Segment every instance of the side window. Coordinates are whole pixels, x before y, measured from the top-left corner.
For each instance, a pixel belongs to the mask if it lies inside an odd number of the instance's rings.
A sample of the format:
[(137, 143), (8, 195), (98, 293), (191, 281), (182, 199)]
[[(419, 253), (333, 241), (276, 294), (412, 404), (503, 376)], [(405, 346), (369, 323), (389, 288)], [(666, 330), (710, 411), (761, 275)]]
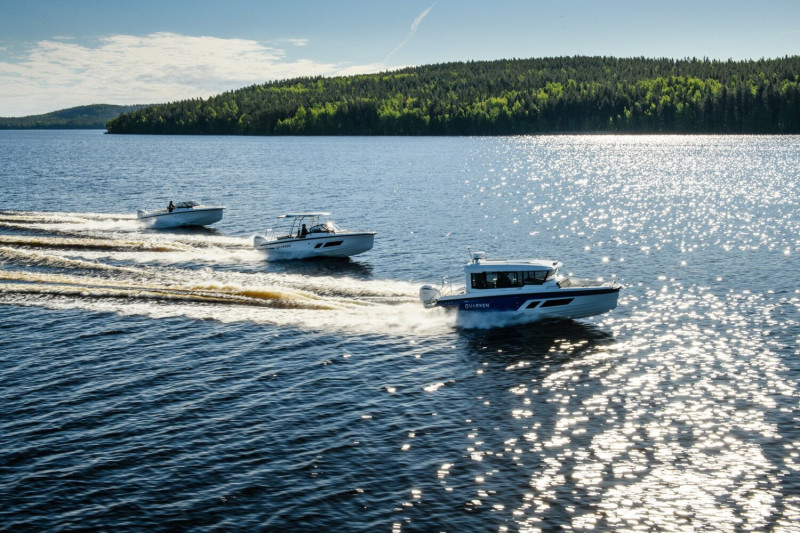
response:
[(532, 272), (524, 272), (524, 284), (541, 284), (546, 280), (547, 271), (536, 271)]
[(526, 272), (521, 274), (523, 277), (523, 283), (527, 285), (530, 284), (541, 284), (545, 282), (554, 278), (556, 273), (556, 270), (540, 270), (542, 271)]
[[(473, 289), (489, 289), (498, 288), (519, 287), (527, 283), (535, 283), (533, 282), (523, 277), (532, 273), (512, 272), (487, 272), (485, 273), (471, 273), (471, 285)], [(544, 278), (540, 281), (534, 282), (541, 284)]]
[(497, 273), (493, 273), (496, 280), (496, 288), (507, 288), (513, 286), (512, 284), (511, 275), (516, 273), (504, 272), (499, 272)]
[(471, 276), (472, 289), (484, 289), (489, 288), (487, 282), (486, 273), (472, 273)]

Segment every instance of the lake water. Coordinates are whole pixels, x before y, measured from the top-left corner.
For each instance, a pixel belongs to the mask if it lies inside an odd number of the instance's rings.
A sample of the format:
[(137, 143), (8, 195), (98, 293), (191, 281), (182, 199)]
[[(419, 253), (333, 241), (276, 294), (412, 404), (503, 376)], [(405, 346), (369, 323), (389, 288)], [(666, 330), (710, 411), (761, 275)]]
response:
[[(95, 131), (0, 131), (0, 529), (42, 531), (99, 530), (490, 531), (610, 530), (721, 531), (759, 530), (798, 531), (800, 508), (800, 137), (562, 136), (479, 138), (269, 138), (112, 136)], [(536, 257), (564, 261), (566, 272), (623, 283), (618, 309), (591, 319), (541, 324), (506, 324), (486, 319), (460, 324), (439, 309), (424, 310), (417, 299), (418, 285), (459, 278), (470, 247), (494, 257)], [(378, 230), (374, 250), (346, 261), (268, 262), (252, 249), (252, 239), (285, 211), (329, 210), (343, 228)], [(163, 232), (141, 230), (133, 213), (188, 198), (228, 206), (224, 218), (210, 230)]]

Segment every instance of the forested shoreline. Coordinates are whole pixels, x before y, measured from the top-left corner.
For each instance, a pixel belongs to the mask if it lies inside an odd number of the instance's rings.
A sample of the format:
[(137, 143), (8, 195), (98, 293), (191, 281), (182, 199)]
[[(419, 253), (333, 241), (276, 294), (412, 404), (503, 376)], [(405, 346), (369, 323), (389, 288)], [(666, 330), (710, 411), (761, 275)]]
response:
[(567, 57), (447, 63), (358, 76), (298, 78), (255, 85), (211, 97), (150, 106), (115, 117), (107, 123), (108, 133), (259, 135), (496, 135), (598, 132), (631, 133), (689, 133), (800, 134), (800, 56), (748, 61), (686, 60), (600, 57)]
[(105, 129), (107, 122), (123, 113), (139, 109), (145, 106), (140, 105), (128, 106), (101, 104), (94, 104), (65, 109), (44, 114), (21, 117), (0, 117), (0, 129)]

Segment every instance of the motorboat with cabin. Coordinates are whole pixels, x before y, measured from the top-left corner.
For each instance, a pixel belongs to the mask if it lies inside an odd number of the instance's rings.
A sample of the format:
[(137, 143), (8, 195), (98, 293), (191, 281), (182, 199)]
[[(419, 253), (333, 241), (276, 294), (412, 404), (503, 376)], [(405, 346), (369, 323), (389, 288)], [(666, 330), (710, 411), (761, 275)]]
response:
[(255, 235), (253, 243), (255, 249), (266, 253), (269, 260), (305, 259), (319, 257), (347, 257), (363, 253), (373, 248), (376, 231), (352, 231), (340, 228), (334, 221), (327, 218), (330, 214), (326, 212), (304, 212), (284, 214), (277, 217), (279, 223), (277, 228), (267, 230), (264, 235)]
[(619, 292), (623, 285), (613, 281), (599, 281), (581, 278), (567, 277), (559, 274), (562, 262), (536, 259), (487, 259), (485, 252), (473, 252), (470, 260), (464, 267), (466, 282), (464, 287), (455, 288), (444, 279), (440, 289), (426, 284), (419, 291), (420, 300), (426, 308), (439, 307), (471, 312), (506, 312), (536, 319), (556, 318), (575, 319), (601, 314), (614, 309), (617, 305)]
[(225, 206), (212, 206), (202, 205), (194, 200), (175, 203), (170, 202), (168, 208), (151, 211), (143, 210), (137, 210), (137, 219), (149, 228), (157, 229), (197, 226), (206, 226), (217, 222), (222, 219)]

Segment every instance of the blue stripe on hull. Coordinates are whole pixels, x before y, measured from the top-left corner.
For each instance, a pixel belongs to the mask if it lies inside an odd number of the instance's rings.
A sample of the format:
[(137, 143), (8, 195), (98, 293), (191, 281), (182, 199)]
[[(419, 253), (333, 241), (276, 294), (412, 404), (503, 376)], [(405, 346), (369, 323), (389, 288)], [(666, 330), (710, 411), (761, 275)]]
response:
[(449, 300), (441, 299), (437, 302), (437, 306), (467, 311), (505, 312), (519, 310), (522, 305), (531, 300), (547, 300), (573, 298), (584, 296), (590, 296), (617, 293), (621, 290), (617, 287), (591, 290), (563, 290), (548, 292), (517, 293), (506, 295), (497, 295)]

